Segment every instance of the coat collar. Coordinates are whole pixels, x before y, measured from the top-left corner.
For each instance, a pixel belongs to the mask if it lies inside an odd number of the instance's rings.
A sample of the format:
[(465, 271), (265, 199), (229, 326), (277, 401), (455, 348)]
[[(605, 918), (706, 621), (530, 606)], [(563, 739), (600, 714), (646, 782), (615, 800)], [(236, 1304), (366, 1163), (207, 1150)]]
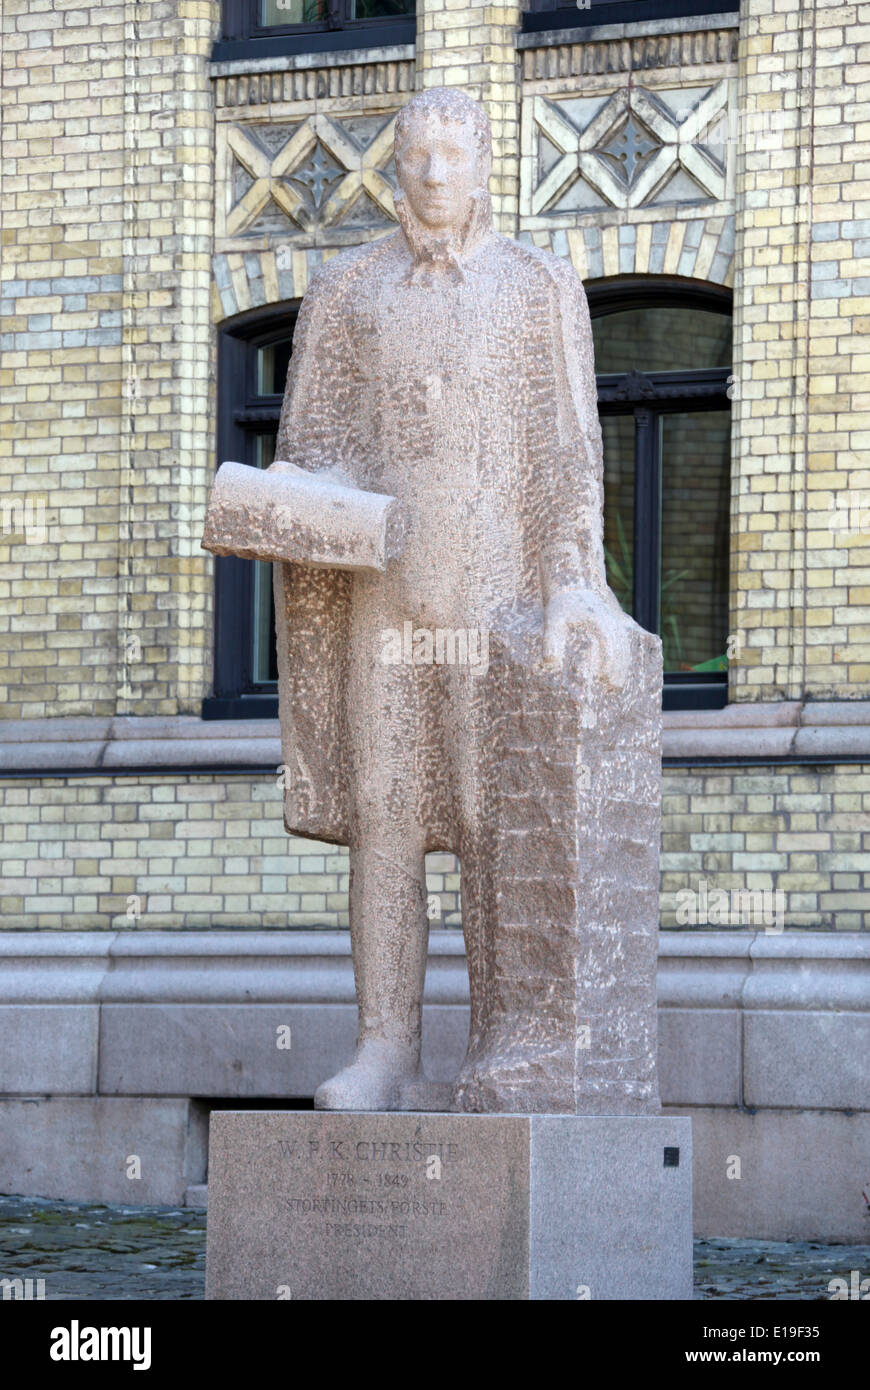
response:
[(425, 227), (413, 213), (405, 196), (399, 191), (394, 198), (396, 212), (412, 262), (405, 283), (430, 283), (433, 272), (444, 271), (456, 284), (466, 280), (463, 263), (492, 232), (492, 209), (490, 196), (487, 190), (479, 189), (472, 196), (470, 209), (464, 224), (457, 231), (438, 235)]

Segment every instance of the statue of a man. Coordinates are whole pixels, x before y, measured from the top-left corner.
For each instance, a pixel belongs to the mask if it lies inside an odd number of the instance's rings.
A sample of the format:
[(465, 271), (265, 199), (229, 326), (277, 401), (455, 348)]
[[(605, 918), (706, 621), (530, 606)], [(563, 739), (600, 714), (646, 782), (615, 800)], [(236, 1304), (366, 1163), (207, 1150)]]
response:
[(429, 927), (423, 856), (434, 850), (458, 854), (471, 1001), (470, 1046), (449, 1102), (457, 1110), (634, 1112), (659, 1109), (654, 1068), (661, 645), (624, 614), (606, 583), (602, 534), (602, 462), (589, 315), (582, 283), (568, 262), (493, 232), (489, 193), (491, 132), (482, 108), (458, 90), (440, 88), (415, 96), (395, 122), (399, 231), (334, 258), (313, 278), (300, 310), (273, 468), (321, 473), (338, 486), (396, 498), (405, 536), (381, 570), (289, 562), (276, 566), (276, 606), (287, 830), (350, 846), (350, 936), (360, 1011), (356, 1057), (315, 1093), (320, 1109), (401, 1109), (420, 1080), (421, 1011)]

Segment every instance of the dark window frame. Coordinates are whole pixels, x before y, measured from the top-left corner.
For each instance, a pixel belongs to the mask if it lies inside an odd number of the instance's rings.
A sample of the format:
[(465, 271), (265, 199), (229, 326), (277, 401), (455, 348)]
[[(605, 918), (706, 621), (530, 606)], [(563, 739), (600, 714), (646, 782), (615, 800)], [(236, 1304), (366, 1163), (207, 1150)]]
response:
[(265, 25), (260, 24), (260, 0), (223, 0), (221, 37), (214, 43), (212, 61), (289, 55), (297, 53), (313, 53), (414, 43), (416, 39), (416, 15), (354, 19), (347, 18), (351, 0), (329, 0), (330, 19), (307, 24)]
[(551, 7), (551, 0), (528, 0), (522, 19), (522, 33), (527, 35), (613, 24), (630, 24), (666, 19), (695, 17), (710, 14), (739, 13), (739, 0), (593, 0), (585, 7), (562, 5), (556, 8)]
[[(688, 411), (730, 410), (729, 381), (731, 366), (721, 368), (642, 373), (604, 374), (597, 375), (599, 415), (633, 415), (635, 420), (634, 617), (644, 628), (654, 629), (658, 612), (660, 575), (657, 545), (661, 467), (658, 421), (663, 414)], [(722, 287), (700, 285), (673, 277), (655, 276), (592, 283), (586, 286), (591, 318), (596, 319), (627, 310), (661, 307), (693, 308), (732, 316), (733, 304), (731, 292)], [(695, 673), (665, 673), (662, 709), (719, 709), (727, 703), (728, 673)]]
[[(330, 0), (331, 18), (307, 25), (265, 26), (259, 22), (259, 0), (223, 0), (221, 35), (213, 47), (212, 61), (226, 61), (410, 44), (416, 43), (416, 15), (354, 20), (345, 18), (349, 0)], [(587, 8), (563, 5), (554, 9), (541, 8), (551, 0), (529, 0), (521, 22), (521, 47), (536, 35), (603, 25), (643, 23), (657, 20), (739, 12), (739, 0), (591, 0)]]
[[(252, 464), (256, 435), (264, 426), (279, 423), (282, 395), (260, 395), (256, 378), (258, 349), (286, 338), (293, 331), (300, 301), (287, 301), (240, 315), (221, 326), (219, 333), (217, 385), (217, 463), (232, 460)], [(212, 695), (203, 699), (202, 719), (276, 718), (278, 713), (277, 683), (253, 681), (253, 642), (252, 623), (255, 562), (230, 555), (215, 558), (214, 678)]]

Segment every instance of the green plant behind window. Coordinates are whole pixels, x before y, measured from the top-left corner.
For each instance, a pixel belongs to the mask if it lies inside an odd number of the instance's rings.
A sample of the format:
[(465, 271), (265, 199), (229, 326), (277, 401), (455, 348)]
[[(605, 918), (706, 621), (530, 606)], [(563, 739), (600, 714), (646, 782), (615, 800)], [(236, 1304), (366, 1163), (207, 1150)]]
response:
[[(679, 613), (674, 610), (675, 588), (689, 573), (688, 569), (680, 571), (669, 570), (662, 575), (660, 593), (661, 625), (665, 671), (681, 670), (683, 663), (683, 649), (679, 626)], [(621, 516), (616, 513), (617, 551), (604, 547), (608, 582), (624, 610), (630, 614), (632, 610), (634, 585), (634, 561), (633, 550), (628, 542)], [(702, 667), (695, 667), (691, 669), (723, 669), (705, 662)]]

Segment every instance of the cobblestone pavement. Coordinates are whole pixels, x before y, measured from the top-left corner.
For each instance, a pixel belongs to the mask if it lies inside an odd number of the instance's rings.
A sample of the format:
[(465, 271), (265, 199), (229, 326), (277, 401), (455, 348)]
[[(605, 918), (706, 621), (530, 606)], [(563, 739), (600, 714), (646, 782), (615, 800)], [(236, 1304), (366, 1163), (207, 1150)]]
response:
[(0, 1276), (45, 1279), (45, 1300), (192, 1300), (204, 1298), (205, 1262), (205, 1212), (200, 1210), (61, 1202), (37, 1198), (0, 1196)]
[(817, 1300), (830, 1298), (829, 1283), (835, 1276), (845, 1277), (848, 1283), (852, 1270), (858, 1271), (861, 1277), (870, 1276), (870, 1245), (830, 1245), (806, 1241), (784, 1242), (758, 1241), (750, 1239), (707, 1239), (694, 1242), (694, 1272), (695, 1298), (703, 1300)]
[[(45, 1279), (45, 1300), (196, 1300), (204, 1298), (205, 1211), (187, 1209), (74, 1203), (12, 1196), (0, 1198), (0, 1278)], [(817, 1300), (829, 1298), (828, 1283), (836, 1275), (848, 1278), (854, 1269), (862, 1277), (870, 1276), (870, 1245), (826, 1245), (808, 1242), (763, 1242), (746, 1239), (711, 1239), (695, 1241), (695, 1297), (704, 1300)]]

